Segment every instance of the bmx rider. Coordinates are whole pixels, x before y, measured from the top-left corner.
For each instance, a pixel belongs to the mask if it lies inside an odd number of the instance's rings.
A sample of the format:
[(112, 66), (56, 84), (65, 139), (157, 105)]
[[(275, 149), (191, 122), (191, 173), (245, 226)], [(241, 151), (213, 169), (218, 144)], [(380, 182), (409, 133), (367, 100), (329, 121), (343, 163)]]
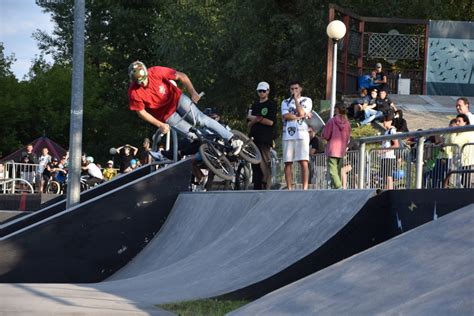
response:
[[(128, 92), (130, 110), (136, 111), (138, 116), (142, 119), (160, 129), (161, 133), (166, 134), (169, 130), (171, 126), (181, 133), (185, 135), (192, 141), (196, 140), (197, 136), (193, 133), (189, 131), (194, 123), (211, 129), (217, 133), (230, 144), (233, 149), (233, 154), (238, 155), (242, 147), (243, 143), (240, 139), (234, 138), (232, 133), (216, 121), (208, 117), (199, 110), (195, 104), (200, 100), (200, 96), (195, 90), (191, 81), (186, 74), (167, 67), (157, 66), (150, 67), (149, 70), (141, 61), (136, 61), (130, 64), (128, 71), (131, 83)], [(191, 99), (170, 81), (173, 80), (180, 80), (190, 94)], [(161, 160), (161, 153), (157, 152), (150, 152), (150, 155), (157, 160)]]

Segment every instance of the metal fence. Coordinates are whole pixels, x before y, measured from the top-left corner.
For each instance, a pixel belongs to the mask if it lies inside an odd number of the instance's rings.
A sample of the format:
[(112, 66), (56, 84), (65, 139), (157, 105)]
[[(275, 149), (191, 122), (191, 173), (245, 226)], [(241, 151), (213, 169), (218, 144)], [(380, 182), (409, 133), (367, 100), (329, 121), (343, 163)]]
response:
[(38, 164), (30, 164), (22, 163), (8, 162), (1, 165), (0, 170), (0, 193), (16, 193), (37, 191), (36, 189), (41, 179), (41, 174), (42, 170)]
[[(439, 136), (443, 134), (454, 133), (465, 131), (474, 131), (474, 126), (465, 126), (446, 129), (437, 129), (364, 138), (360, 140), (361, 148), (357, 151), (349, 151), (344, 158), (341, 174), (343, 189), (355, 189), (362, 188), (385, 189), (442, 188), (474, 188), (474, 143), (467, 143), (461, 147), (454, 144), (439, 144), (425, 143), (425, 137), (434, 135)], [(318, 154), (310, 157), (309, 166), (309, 189), (330, 189), (327, 168), (327, 157), (323, 154)], [(380, 143), (392, 139), (406, 139), (410, 137), (417, 139), (417, 143), (411, 148), (381, 148)], [(285, 188), (284, 164), (280, 159), (273, 159), (273, 182)], [(301, 172), (299, 163), (293, 163), (293, 181), (296, 189), (302, 189)], [(366, 144), (371, 144), (370, 149), (366, 150)]]
[[(467, 143), (460, 146), (453, 144), (437, 144), (425, 143), (425, 137), (430, 136), (469, 131), (474, 131), (474, 126), (456, 127), (370, 137), (360, 139), (360, 150), (348, 152), (344, 158), (341, 176), (343, 189), (362, 189), (366, 188), (379, 189), (442, 188), (474, 188), (474, 143)], [(33, 189), (38, 193), (42, 170), (39, 165), (8, 162), (0, 166), (0, 193), (16, 193)], [(330, 184), (327, 169), (327, 159), (325, 154), (316, 154), (309, 159), (309, 189), (330, 189)], [(279, 187), (285, 187), (284, 163), (274, 155), (272, 161), (272, 183)], [(418, 140), (414, 148), (380, 148), (381, 142), (393, 139), (406, 139), (410, 137)], [(299, 163), (293, 163), (293, 181), (296, 189), (302, 189), (301, 172)], [(371, 147), (365, 150), (368, 143)]]

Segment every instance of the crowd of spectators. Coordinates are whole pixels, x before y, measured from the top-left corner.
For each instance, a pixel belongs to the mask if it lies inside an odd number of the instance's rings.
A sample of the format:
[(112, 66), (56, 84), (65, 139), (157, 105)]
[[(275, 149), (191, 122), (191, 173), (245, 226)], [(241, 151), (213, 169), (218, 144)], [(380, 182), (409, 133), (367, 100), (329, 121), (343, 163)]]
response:
[[(357, 126), (378, 122), (387, 135), (409, 131), (408, 124), (402, 112), (390, 98), (387, 91), (387, 77), (382, 68), (382, 64), (377, 63), (375, 69), (371, 72), (367, 86), (360, 89), (360, 95), (347, 108), (341, 104), (336, 105), (336, 115), (328, 121), (320, 135), (306, 123), (312, 116), (312, 100), (302, 94), (303, 87), (300, 81), (291, 82), (289, 86), (290, 97), (281, 102), (282, 136), (282, 156), (286, 186), (290, 190), (294, 188), (293, 177), (293, 163), (297, 162), (300, 166), (303, 189), (308, 189), (308, 185), (315, 172), (309, 165), (310, 157), (324, 153), (327, 157), (327, 166), (332, 189), (345, 188), (345, 177), (352, 166), (343, 163), (348, 148), (351, 135), (351, 119)], [(271, 87), (266, 81), (257, 84), (257, 100), (251, 107), (247, 115), (247, 123), (250, 136), (262, 153), (262, 163), (252, 166), (254, 186), (255, 190), (270, 189), (272, 184), (271, 161), (276, 137), (277, 105), (269, 96)], [(440, 188), (451, 166), (456, 146), (460, 151), (461, 170), (474, 170), (474, 145), (466, 145), (474, 142), (474, 132), (451, 133), (440, 137), (432, 137), (427, 140), (428, 144), (438, 145), (439, 149), (433, 150), (425, 161), (425, 186), (429, 187)], [(153, 159), (150, 140), (146, 137), (140, 149), (129, 144), (118, 147), (114, 152), (113, 159), (107, 161), (104, 168), (94, 162), (94, 158), (83, 154), (81, 171), (88, 176), (87, 184), (91, 186), (104, 181), (109, 181), (118, 175), (130, 172), (143, 165), (149, 164)], [(43, 148), (39, 157), (33, 152), (33, 145), (28, 143), (17, 162), (24, 165), (17, 174), (23, 179), (35, 186), (38, 191), (45, 192), (50, 180), (56, 180), (62, 183), (66, 182), (69, 154), (59, 157), (52, 157), (47, 147)], [(392, 172), (397, 164), (394, 150), (406, 143), (412, 147), (416, 146), (416, 139), (397, 139), (383, 142), (381, 146), (384, 150), (380, 165), (381, 174), (385, 174), (383, 184), (384, 189), (393, 189), (393, 179)], [(474, 123), (474, 115), (470, 112), (468, 99), (461, 97), (456, 100), (457, 117), (449, 122), (449, 126), (462, 126)], [(471, 182), (471, 174), (467, 172), (462, 174), (462, 184), (467, 187)], [(0, 170), (0, 176), (4, 177), (6, 173)], [(209, 113), (203, 113), (213, 118)], [(1, 170), (5, 165), (0, 165)], [(200, 183), (202, 178), (198, 176)]]
[[(18, 161), (14, 161), (15, 174), (10, 170), (6, 170), (5, 164), (0, 164), (0, 175), (1, 179), (14, 177), (26, 180), (18, 185), (27, 190), (26, 183), (27, 181), (38, 192), (46, 193), (49, 183), (54, 180), (64, 188), (66, 184), (67, 180), (69, 157), (69, 152), (60, 157), (52, 156), (47, 146), (41, 149), (41, 155), (38, 157), (33, 150), (33, 144), (27, 144), (24, 149), (20, 154)], [(150, 163), (152, 159), (149, 154), (151, 149), (151, 143), (149, 139), (145, 138), (143, 144), (143, 148), (139, 149), (128, 144), (121, 146), (114, 151), (113, 159), (107, 161), (104, 168), (100, 164), (94, 161), (93, 157), (83, 153), (81, 157), (81, 176), (88, 188), (106, 181), (109, 181), (118, 175), (130, 172), (140, 166)]]

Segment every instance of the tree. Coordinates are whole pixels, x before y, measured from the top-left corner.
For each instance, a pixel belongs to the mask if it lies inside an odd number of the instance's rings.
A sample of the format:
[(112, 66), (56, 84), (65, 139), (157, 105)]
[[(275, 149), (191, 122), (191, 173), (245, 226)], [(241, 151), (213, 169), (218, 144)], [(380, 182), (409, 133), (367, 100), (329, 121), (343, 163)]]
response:
[(0, 127), (0, 135), (3, 135), (0, 139), (0, 157), (4, 154), (8, 154), (12, 149), (18, 147), (19, 143), (17, 132), (13, 123), (17, 120), (19, 113), (15, 108), (15, 104), (16, 94), (18, 90), (19, 84), (11, 69), (12, 64), (16, 61), (14, 55), (6, 56), (4, 54), (4, 46), (2, 42), (0, 42), (0, 116), (1, 120)]

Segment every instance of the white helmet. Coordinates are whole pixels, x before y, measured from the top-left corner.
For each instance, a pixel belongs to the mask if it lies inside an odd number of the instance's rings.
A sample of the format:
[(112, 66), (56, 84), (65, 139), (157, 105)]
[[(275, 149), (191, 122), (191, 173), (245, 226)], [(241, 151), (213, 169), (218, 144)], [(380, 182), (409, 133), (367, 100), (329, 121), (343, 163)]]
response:
[(139, 61), (135, 61), (129, 65), (128, 71), (130, 80), (135, 83), (141, 85), (143, 85), (147, 80), (148, 74), (146, 66), (141, 62)]
[(86, 161), (90, 162), (88, 163), (93, 163), (94, 162), (94, 158), (91, 156), (87, 156)]

